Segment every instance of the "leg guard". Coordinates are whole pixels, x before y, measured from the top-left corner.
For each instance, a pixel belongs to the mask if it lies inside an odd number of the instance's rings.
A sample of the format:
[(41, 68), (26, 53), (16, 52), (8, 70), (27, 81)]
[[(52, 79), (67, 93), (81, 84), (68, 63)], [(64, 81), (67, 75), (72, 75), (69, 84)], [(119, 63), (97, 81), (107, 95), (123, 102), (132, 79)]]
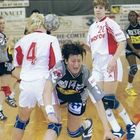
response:
[(114, 95), (107, 95), (103, 97), (102, 102), (103, 100), (105, 110), (109, 108), (110, 109), (117, 109), (119, 106), (119, 102)]
[(26, 130), (25, 129), (29, 122), (29, 120), (25, 121), (22, 121), (19, 117), (18, 115), (16, 118), (16, 121), (14, 127), (22, 130)]
[(136, 64), (134, 64), (130, 66), (129, 75), (131, 76), (135, 76), (136, 72), (137, 74), (138, 69)]
[(9, 96), (11, 94), (11, 90), (9, 86), (2, 86), (1, 89), (1, 91), (3, 91), (5, 95), (5, 96)]
[(48, 129), (51, 129), (55, 131), (57, 135), (58, 136), (59, 136), (62, 128), (62, 124), (53, 123), (49, 123), (48, 125)]
[(68, 133), (70, 137), (74, 138), (79, 137), (83, 134), (84, 130), (84, 127), (82, 125), (81, 127), (77, 129), (77, 130), (73, 132), (68, 129), (67, 130)]

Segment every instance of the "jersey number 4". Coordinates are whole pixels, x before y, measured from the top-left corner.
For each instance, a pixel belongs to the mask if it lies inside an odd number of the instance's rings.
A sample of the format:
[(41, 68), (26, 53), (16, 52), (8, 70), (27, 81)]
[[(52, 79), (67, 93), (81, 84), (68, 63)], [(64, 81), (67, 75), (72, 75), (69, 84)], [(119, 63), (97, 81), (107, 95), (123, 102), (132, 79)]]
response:
[(28, 51), (27, 56), (27, 60), (31, 61), (31, 64), (35, 64), (36, 58), (36, 43), (34, 42), (33, 41)]

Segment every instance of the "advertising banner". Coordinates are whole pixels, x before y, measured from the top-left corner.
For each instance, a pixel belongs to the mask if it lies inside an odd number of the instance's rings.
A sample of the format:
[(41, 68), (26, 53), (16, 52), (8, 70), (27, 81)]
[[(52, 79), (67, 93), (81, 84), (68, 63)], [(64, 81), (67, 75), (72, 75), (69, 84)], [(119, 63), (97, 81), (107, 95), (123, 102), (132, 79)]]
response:
[[(65, 41), (69, 40), (85, 42), (86, 44), (86, 38), (89, 27), (94, 21), (94, 19), (93, 15), (84, 15), (82, 16), (61, 16), (60, 19), (60, 25), (59, 29), (54, 32), (52, 32), (52, 35), (54, 35), (58, 37), (60, 44), (61, 44)], [(24, 31), (25, 27), (25, 9), (20, 8), (15, 8), (10, 10), (6, 9), (5, 11), (1, 11), (0, 14), (5, 16), (8, 22), (7, 21), (8, 27), (8, 32), (6, 28), (6, 30), (8, 33), (9, 34), (13, 34), (17, 36), (23, 36)], [(124, 29), (124, 28), (128, 23), (128, 14), (130, 10), (135, 10), (140, 16), (140, 5), (112, 5), (110, 14), (108, 11), (107, 16), (108, 16), (114, 20)], [(19, 28), (16, 28), (17, 27)]]
[(28, 7), (29, 5), (29, 0), (8, 0), (10, 1), (6, 0), (1, 0), (0, 3), (0, 8), (1, 8), (5, 7), (3, 8), (10, 7), (17, 7), (15, 8), (20, 7)]
[(17, 20), (15, 21), (19, 20), (18, 21), (22, 19), (25, 19), (26, 15), (25, 12), (25, 8), (3, 8), (5, 9), (0, 9), (0, 16), (4, 17), (6, 20), (7, 21), (14, 21)]
[(136, 11), (139, 15), (140, 18), (140, 4), (134, 5), (130, 4), (132, 5), (112, 5), (111, 8), (111, 14), (114, 14), (116, 22), (122, 27), (123, 30), (128, 23), (128, 14), (131, 10)]
[(86, 41), (86, 37), (88, 30), (89, 26), (93, 23), (93, 16), (91, 15), (87, 15), (89, 16), (68, 16), (60, 17), (60, 26), (58, 30), (54, 32), (52, 32), (52, 34), (57, 36), (59, 41), (61, 44), (66, 41), (71, 40), (76, 41), (80, 41), (84, 42)]

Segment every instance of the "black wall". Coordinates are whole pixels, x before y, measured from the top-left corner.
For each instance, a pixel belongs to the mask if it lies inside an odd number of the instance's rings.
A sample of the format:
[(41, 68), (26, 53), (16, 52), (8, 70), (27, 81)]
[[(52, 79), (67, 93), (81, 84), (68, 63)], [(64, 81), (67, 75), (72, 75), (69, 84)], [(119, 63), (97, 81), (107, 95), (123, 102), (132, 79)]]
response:
[[(32, 10), (37, 9), (42, 13), (46, 15), (46, 14), (50, 13), (54, 13), (60, 16), (69, 15), (89, 15), (93, 14), (93, 0), (30, 0), (30, 7), (26, 8), (26, 13), (27, 17), (31, 15)], [(140, 4), (140, 0), (109, 0), (110, 4)]]

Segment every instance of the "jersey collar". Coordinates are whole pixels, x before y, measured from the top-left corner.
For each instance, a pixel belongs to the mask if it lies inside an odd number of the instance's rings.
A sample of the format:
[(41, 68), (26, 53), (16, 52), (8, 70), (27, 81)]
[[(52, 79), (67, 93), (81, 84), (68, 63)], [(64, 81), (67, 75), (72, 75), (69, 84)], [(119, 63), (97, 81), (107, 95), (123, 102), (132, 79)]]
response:
[(106, 18), (106, 16), (102, 18), (98, 21), (100, 22), (104, 21)]

